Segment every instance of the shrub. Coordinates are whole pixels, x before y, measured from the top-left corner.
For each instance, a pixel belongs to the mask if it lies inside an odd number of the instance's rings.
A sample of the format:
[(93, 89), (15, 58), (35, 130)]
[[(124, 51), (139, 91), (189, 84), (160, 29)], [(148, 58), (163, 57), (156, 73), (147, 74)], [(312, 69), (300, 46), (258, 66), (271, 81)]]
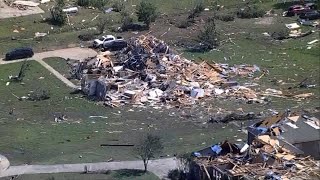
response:
[(104, 5), (105, 7), (106, 1), (107, 0), (77, 0), (77, 5), (80, 6), (86, 7), (91, 6), (99, 9), (103, 9)]
[(271, 36), (273, 39), (280, 40), (287, 39), (289, 35), (289, 31), (286, 29), (282, 28), (280, 29), (279, 29), (275, 31), (271, 34)]
[(118, 12), (120, 12), (124, 10), (125, 8), (125, 7), (124, 3), (119, 1), (120, 0), (116, 0), (118, 1), (115, 1), (113, 5), (112, 4), (113, 11)]
[(99, 34), (102, 34), (104, 32), (105, 28), (109, 21), (108, 19), (104, 18), (99, 18), (97, 25), (97, 27)]
[(199, 1), (191, 11), (188, 17), (188, 19), (192, 19), (200, 15), (201, 13), (202, 12), (203, 12), (205, 8), (204, 9), (204, 5), (202, 1), (200, 1), (200, 3)]
[(57, 25), (61, 26), (65, 24), (66, 20), (66, 14), (63, 12), (61, 7), (56, 6), (54, 7), (50, 10), (51, 15), (51, 19), (50, 20), (53, 25)]
[(77, 5), (80, 6), (86, 7), (90, 5), (90, 0), (77, 0)]
[(38, 101), (45, 100), (50, 98), (49, 93), (49, 92), (50, 91), (46, 90), (40, 88), (32, 92), (28, 95), (28, 99), (32, 101)]
[(55, 5), (52, 9), (50, 9), (51, 16), (50, 20), (52, 24), (56, 25), (60, 25), (60, 26), (65, 24), (66, 20), (66, 15), (62, 10), (64, 6), (65, 5), (64, 0), (57, 0), (56, 4)]
[(249, 5), (244, 8), (239, 9), (237, 12), (237, 17), (240, 18), (254, 18), (263, 17), (263, 16), (265, 13), (265, 11), (257, 6), (255, 5)]
[(216, 19), (227, 22), (230, 21), (234, 21), (235, 18), (233, 13), (221, 13), (216, 15)]
[(103, 9), (106, 3), (106, 0), (90, 0), (90, 4), (89, 2), (90, 6), (100, 9)]
[(209, 49), (213, 49), (213, 48), (218, 46), (219, 44), (218, 38), (218, 34), (216, 30), (215, 19), (213, 18), (209, 18), (206, 23), (203, 32), (202, 30), (199, 36), (199, 39), (201, 43), (202, 44)]
[(168, 174), (168, 178), (171, 180), (183, 180), (187, 179), (186, 174), (182, 171), (178, 169), (173, 169), (175, 170), (170, 170)]
[(176, 26), (179, 28), (186, 28), (192, 25), (192, 21), (188, 19), (186, 20), (184, 20), (180, 21), (180, 23)]
[(125, 11), (121, 11), (121, 20), (122, 24), (121, 28), (123, 31), (127, 31), (133, 22), (133, 18), (130, 16), (129, 12)]
[(81, 40), (84, 41), (88, 41), (94, 39), (95, 35), (94, 37), (94, 33), (90, 32), (86, 32), (86, 33), (81, 34), (77, 37)]
[(138, 20), (145, 23), (148, 26), (146, 27), (150, 27), (151, 22), (154, 22), (157, 16), (156, 9), (156, 5), (155, 7), (152, 3), (145, 1), (147, 0), (144, 0), (138, 5), (136, 13), (138, 17)]

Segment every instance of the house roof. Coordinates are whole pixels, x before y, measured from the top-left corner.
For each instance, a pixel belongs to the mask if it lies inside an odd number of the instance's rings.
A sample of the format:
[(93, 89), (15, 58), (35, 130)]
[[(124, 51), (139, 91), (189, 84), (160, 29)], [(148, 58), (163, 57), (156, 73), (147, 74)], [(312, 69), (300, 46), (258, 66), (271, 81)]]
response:
[[(288, 142), (292, 144), (315, 141), (320, 141), (320, 127), (313, 121), (309, 119), (306, 119), (300, 116), (296, 122), (289, 122), (285, 123), (280, 127), (283, 131), (280, 136), (279, 138), (283, 138)], [(310, 118), (312, 119), (317, 120), (316, 118)]]
[[(285, 117), (285, 114), (281, 114), (276, 116), (270, 117), (260, 122), (256, 123), (251, 126), (247, 128), (249, 132), (256, 136), (261, 135), (267, 133), (275, 133), (278, 138), (292, 144), (315, 141), (320, 141), (320, 126), (319, 119), (315, 117), (301, 116), (295, 116)], [(315, 116), (319, 117), (318, 115)], [(274, 131), (277, 130), (277, 132)], [(279, 128), (276, 127), (281, 127)]]

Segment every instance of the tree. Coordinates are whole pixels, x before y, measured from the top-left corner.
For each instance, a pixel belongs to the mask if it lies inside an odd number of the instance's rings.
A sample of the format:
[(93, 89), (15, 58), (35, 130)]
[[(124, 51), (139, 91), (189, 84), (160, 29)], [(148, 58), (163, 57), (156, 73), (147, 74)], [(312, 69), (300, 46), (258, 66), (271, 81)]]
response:
[(106, 26), (109, 22), (110, 21), (106, 18), (103, 17), (99, 18), (97, 25), (97, 28), (99, 32), (99, 34), (103, 34), (104, 31)]
[(62, 8), (66, 5), (65, 4), (64, 0), (57, 0), (56, 5), (57, 6)]
[(138, 20), (144, 22), (147, 26), (149, 29), (151, 22), (154, 22), (157, 16), (156, 9), (156, 5), (155, 7), (152, 3), (145, 1), (147, 0), (144, 0), (138, 5), (136, 15), (137, 13), (138, 19)]
[(11, 76), (8, 78), (12, 81), (17, 82), (21, 82), (25, 76), (26, 73), (29, 69), (30, 71), (30, 65), (28, 61), (26, 60), (25, 59), (22, 65), (21, 64), (20, 70), (17, 76)]
[(202, 44), (203, 44), (209, 49), (213, 49), (213, 48), (218, 46), (219, 44), (218, 38), (218, 34), (216, 30), (215, 19), (216, 18), (209, 18), (206, 23), (203, 31), (200, 32), (199, 38)]
[(60, 26), (64, 24), (65, 24), (66, 20), (66, 14), (64, 13), (62, 9), (63, 9), (64, 5), (65, 5), (64, 0), (57, 0), (56, 5), (50, 10), (51, 16), (51, 23), (55, 25), (60, 25)]
[(130, 26), (132, 25), (133, 21), (133, 19), (130, 15), (128, 11), (124, 10), (120, 12), (121, 16), (121, 20), (122, 24), (121, 28), (123, 31), (127, 31)]
[(136, 149), (137, 153), (141, 158), (142, 159), (144, 164), (144, 168), (145, 172), (147, 171), (147, 167), (148, 163), (149, 160), (154, 157), (155, 154), (158, 154), (162, 152), (163, 148), (163, 146), (160, 137), (153, 135), (149, 134), (144, 138), (143, 138), (139, 144), (138, 144)]

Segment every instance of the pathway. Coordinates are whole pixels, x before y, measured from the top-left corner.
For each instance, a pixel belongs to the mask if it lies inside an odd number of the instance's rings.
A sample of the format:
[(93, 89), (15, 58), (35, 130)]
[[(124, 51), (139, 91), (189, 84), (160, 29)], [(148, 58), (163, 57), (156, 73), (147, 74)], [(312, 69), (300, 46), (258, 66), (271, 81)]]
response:
[[(6, 170), (0, 172), (0, 178), (3, 177), (19, 175), (24, 174), (29, 174), (52, 173), (78, 172), (80, 173), (85, 171), (86, 168), (89, 171), (109, 170), (132, 169), (144, 170), (143, 163), (140, 159), (136, 161), (131, 161), (109, 162), (90, 163), (72, 164), (68, 164), (46, 165), (31, 165), (11, 166)], [(160, 178), (165, 178), (170, 170), (178, 168), (178, 164), (175, 158), (166, 158), (164, 159), (150, 160), (148, 166), (148, 171), (153, 173)]]

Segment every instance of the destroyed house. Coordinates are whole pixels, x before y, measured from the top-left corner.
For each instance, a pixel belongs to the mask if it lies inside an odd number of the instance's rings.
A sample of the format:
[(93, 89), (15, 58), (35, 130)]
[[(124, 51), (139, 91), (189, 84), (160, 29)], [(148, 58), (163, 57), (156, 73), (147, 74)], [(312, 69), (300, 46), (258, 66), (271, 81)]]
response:
[(252, 140), (261, 135), (269, 135), (276, 138), (279, 141), (280, 145), (285, 146), (297, 154), (310, 155), (316, 159), (320, 159), (320, 132), (319, 121), (316, 117), (300, 116), (289, 116), (287, 117), (285, 113), (266, 118), (266, 119), (253, 125), (248, 127), (248, 144), (251, 144)]
[[(319, 146), (317, 132), (319, 135), (319, 120), (316, 118), (310, 118), (306, 116), (288, 116), (288, 113), (282, 113), (263, 120), (248, 127), (248, 140), (246, 144), (242, 145), (234, 144), (226, 141), (193, 153), (194, 159), (190, 167), (190, 173), (195, 180), (214, 180), (258, 179), (275, 179), (279, 180), (300, 179), (316, 179), (320, 178), (319, 171), (319, 162), (314, 160), (314, 158), (309, 156), (317, 153)], [(300, 135), (304, 137), (296, 137)], [(311, 148), (311, 150), (306, 149)]]

